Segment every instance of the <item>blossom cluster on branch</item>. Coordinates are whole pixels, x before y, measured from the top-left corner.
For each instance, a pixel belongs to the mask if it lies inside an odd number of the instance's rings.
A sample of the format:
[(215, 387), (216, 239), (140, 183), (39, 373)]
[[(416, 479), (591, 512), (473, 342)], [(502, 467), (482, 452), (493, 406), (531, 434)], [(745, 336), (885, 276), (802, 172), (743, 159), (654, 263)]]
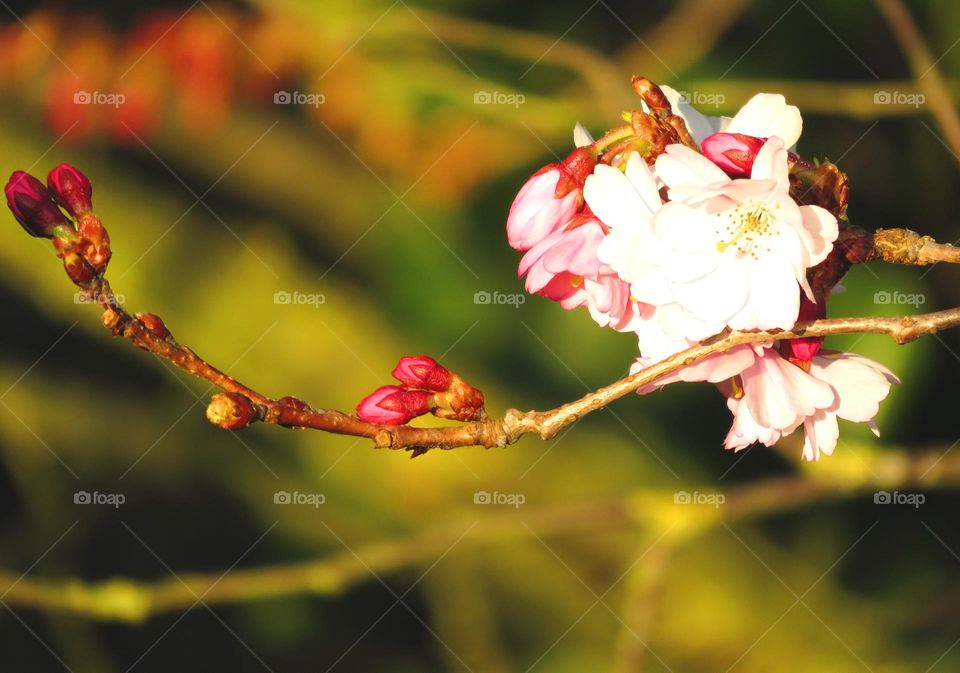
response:
[[(291, 395), (273, 399), (227, 375), (175, 339), (161, 318), (149, 313), (129, 314), (115, 299), (105, 275), (112, 253), (108, 233), (93, 208), (91, 182), (75, 167), (63, 163), (50, 172), (46, 184), (22, 171), (13, 172), (4, 190), (10, 210), (29, 235), (50, 239), (71, 281), (103, 311), (103, 324), (113, 333), (219, 388), (206, 410), (208, 420), (221, 428), (238, 431), (256, 422), (370, 438), (377, 448), (406, 449), (415, 457), (432, 448), (507, 446), (529, 433), (548, 440), (573, 422), (631, 392), (648, 394), (678, 380), (716, 383), (734, 417), (724, 446), (737, 451), (758, 442), (768, 445), (804, 426), (803, 459), (815, 460), (836, 448), (840, 418), (875, 426), (874, 417), (897, 377), (882, 365), (859, 355), (822, 349), (824, 336), (853, 333), (887, 334), (900, 344), (960, 324), (960, 308), (904, 317), (826, 318), (829, 295), (853, 264), (877, 260), (900, 264), (960, 263), (960, 250), (904, 228), (870, 232), (852, 225), (847, 218), (848, 178), (832, 162), (804, 160), (794, 151), (802, 129), (801, 113), (778, 94), (756, 94), (732, 119), (704, 117), (673, 91), (636, 76), (632, 84), (640, 99), (639, 109), (623, 113), (623, 122), (595, 140), (578, 124), (574, 132), (576, 148), (565, 160), (540, 169), (520, 188), (505, 223), (508, 243), (524, 255), (518, 268), (528, 290), (560, 303), (564, 309), (586, 308), (600, 326), (638, 335), (640, 352), (629, 376), (546, 412), (509, 409), (500, 417), (487, 414), (483, 393), (429, 356), (403, 356), (392, 373), (400, 385), (382, 386), (359, 402), (356, 415), (315, 407)], [(461, 424), (417, 428), (408, 422), (427, 413)]]
[[(706, 117), (685, 103), (678, 92), (637, 77), (633, 82), (643, 107), (625, 116), (629, 123), (609, 131), (595, 142), (581, 126), (574, 132), (578, 146), (564, 161), (546, 166), (531, 177), (516, 196), (507, 221), (507, 238), (514, 248), (525, 253), (518, 268), (528, 290), (558, 302), (565, 310), (584, 306), (599, 325), (638, 335), (640, 352), (634, 373), (723, 330), (787, 330), (798, 321), (825, 317), (830, 292), (848, 267), (837, 262), (848, 251), (840, 232), (846, 227), (846, 179), (833, 164), (808, 162), (793, 152), (802, 130), (801, 112), (778, 94), (755, 94), (733, 118)], [(734, 418), (724, 446), (738, 451), (758, 442), (769, 446), (802, 425), (805, 430), (804, 459), (814, 460), (833, 451), (838, 439), (837, 417), (871, 424), (896, 377), (879, 363), (853, 354), (821, 350), (822, 336), (742, 345), (682, 369), (638, 390), (643, 395), (675, 381), (708, 381), (718, 385)]]

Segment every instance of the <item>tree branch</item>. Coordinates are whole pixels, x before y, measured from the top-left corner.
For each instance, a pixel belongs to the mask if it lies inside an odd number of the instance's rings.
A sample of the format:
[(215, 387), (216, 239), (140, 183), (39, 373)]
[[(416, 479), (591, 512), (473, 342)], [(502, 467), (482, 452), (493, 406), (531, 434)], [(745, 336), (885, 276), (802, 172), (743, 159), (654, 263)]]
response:
[[(101, 277), (90, 291), (104, 309), (103, 322), (108, 329), (139, 347), (166, 359), (186, 372), (210, 382), (224, 391), (242, 396), (252, 403), (253, 415), (250, 420), (292, 428), (306, 428), (338, 434), (370, 438), (376, 448), (405, 449), (418, 454), (432, 448), (449, 449), (466, 446), (501, 447), (514, 443), (528, 433), (548, 440), (580, 418), (703, 358), (729, 350), (736, 346), (783, 339), (856, 333), (886, 334), (899, 344), (952, 327), (960, 326), (960, 308), (910, 316), (823, 319), (798, 323), (792, 330), (754, 331), (726, 331), (627, 377), (554, 409), (543, 411), (507, 410), (503, 417), (444, 427), (424, 427), (376, 425), (339, 411), (314, 408), (293, 397), (273, 399), (261, 394), (211, 365), (187, 347), (176, 342), (159, 317), (149, 314), (130, 315), (114, 299), (108, 281)], [(878, 260), (899, 264), (925, 265), (937, 262), (960, 263), (960, 248), (936, 242), (931, 238), (906, 229), (891, 229), (856, 235), (857, 247), (846, 241), (857, 261)], [(209, 418), (219, 425), (225, 415), (207, 412)]]

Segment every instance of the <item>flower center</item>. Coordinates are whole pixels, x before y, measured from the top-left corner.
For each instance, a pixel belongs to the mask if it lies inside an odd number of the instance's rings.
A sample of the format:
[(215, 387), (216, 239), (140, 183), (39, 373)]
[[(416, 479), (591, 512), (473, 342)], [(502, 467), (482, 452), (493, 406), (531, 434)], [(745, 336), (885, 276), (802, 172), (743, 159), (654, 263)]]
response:
[(763, 239), (775, 235), (778, 231), (776, 219), (767, 207), (761, 204), (749, 202), (717, 213), (719, 221), (715, 234), (719, 237), (716, 247), (721, 253), (732, 247), (742, 256), (749, 255), (754, 259), (758, 259), (760, 254), (771, 251), (771, 247), (763, 245)]

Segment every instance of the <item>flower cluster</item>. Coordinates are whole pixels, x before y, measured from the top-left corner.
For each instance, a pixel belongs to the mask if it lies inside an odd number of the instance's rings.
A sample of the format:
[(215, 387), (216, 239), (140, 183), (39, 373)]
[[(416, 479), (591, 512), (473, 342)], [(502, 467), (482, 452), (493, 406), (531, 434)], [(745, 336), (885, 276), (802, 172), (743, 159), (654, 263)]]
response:
[[(565, 310), (585, 306), (597, 324), (639, 336), (640, 354), (634, 372), (724, 330), (788, 330), (800, 320), (824, 317), (830, 292), (846, 270), (835, 252), (846, 218), (846, 178), (834, 165), (805, 162), (793, 152), (802, 130), (801, 112), (778, 94), (757, 94), (732, 118), (706, 117), (684, 102), (678, 92), (635, 77), (634, 84), (643, 108), (624, 115), (629, 124), (610, 130), (595, 142), (579, 124), (573, 135), (578, 146), (566, 160), (545, 167), (529, 178), (512, 203), (506, 226), (509, 245), (525, 253), (518, 268), (528, 290), (559, 302)], [(876, 431), (873, 419), (896, 377), (882, 365), (857, 355), (821, 350), (822, 339), (806, 338), (739, 347), (680, 370), (639, 392), (647, 393), (675, 381), (708, 381), (718, 385), (734, 417), (725, 448), (739, 451), (758, 441), (768, 446), (803, 425), (806, 435), (803, 457), (811, 461), (834, 450), (838, 438), (837, 417), (868, 424)]]
[(429, 356), (403, 356), (391, 373), (403, 386), (389, 385), (380, 387), (361, 400), (357, 407), (358, 417), (369, 422), (384, 425), (402, 425), (419, 416), (430, 413), (442, 418), (462, 421), (481, 420), (485, 415), (483, 394)]
[(111, 254), (109, 238), (98, 216), (92, 212), (92, 186), (87, 177), (70, 164), (61, 164), (49, 172), (46, 185), (32, 175), (22, 171), (14, 171), (4, 188), (8, 207), (21, 226), (32, 236), (51, 239), (58, 256), (62, 258), (67, 274), (80, 289), (92, 289), (107, 267)]

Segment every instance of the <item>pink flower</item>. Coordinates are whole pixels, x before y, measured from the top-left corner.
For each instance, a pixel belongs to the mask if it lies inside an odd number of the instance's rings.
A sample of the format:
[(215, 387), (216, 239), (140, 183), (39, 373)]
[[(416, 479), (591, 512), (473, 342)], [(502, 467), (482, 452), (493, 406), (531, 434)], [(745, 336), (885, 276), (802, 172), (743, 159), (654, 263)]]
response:
[(556, 231), (526, 252), (519, 265), (518, 275), (527, 275), (525, 286), (529, 292), (536, 293), (560, 303), (562, 308), (569, 310), (582, 306), (586, 307), (595, 321), (602, 326), (607, 326), (626, 331), (637, 314), (636, 303), (630, 299), (630, 285), (620, 279), (610, 267), (600, 262), (597, 251), (606, 234), (600, 223), (587, 211), (569, 228)]
[(416, 390), (407, 390), (397, 386), (390, 385), (380, 387), (360, 401), (357, 407), (357, 414), (362, 420), (376, 424), (389, 425), (399, 425), (404, 424), (416, 417), (428, 413), (432, 406), (430, 394), (424, 391)]
[(512, 203), (506, 225), (509, 244), (519, 251), (528, 250), (552, 233), (567, 224), (582, 208), (582, 189), (585, 178), (593, 169), (596, 162), (593, 154), (589, 149), (578, 148), (562, 162), (548, 165), (533, 175), (524, 185)]
[(440, 392), (446, 391), (450, 386), (452, 377), (451, 372), (429, 356), (403, 356), (392, 372), (393, 377), (404, 384), (412, 388)]
[(879, 436), (879, 431), (874, 420), (879, 410), (879, 403), (888, 395), (891, 384), (899, 384), (900, 380), (886, 367), (868, 358), (854, 354), (830, 351), (822, 351), (811, 359), (810, 375), (829, 384), (835, 392), (835, 403), (829, 407), (822, 409), (804, 419), (805, 437), (803, 456), (804, 460), (818, 460), (821, 454), (831, 455), (836, 446), (839, 435), (837, 417), (850, 421), (867, 423), (875, 435)]
[(732, 179), (701, 154), (681, 145), (669, 145), (656, 162), (656, 172), (668, 187), (670, 200), (659, 210), (653, 222), (659, 245), (660, 265), (668, 279), (674, 300), (688, 313), (716, 332), (727, 326), (737, 329), (787, 329), (794, 324), (800, 308), (798, 286), (812, 298), (805, 271), (825, 259), (839, 233), (835, 217), (819, 206), (798, 206), (788, 194), (787, 155), (782, 139), (772, 137), (761, 147), (752, 166), (751, 179)]
[(738, 451), (758, 442), (771, 446), (782, 437), (791, 433), (803, 423), (804, 419), (832, 406), (836, 400), (836, 393), (828, 383), (812, 376), (779, 355), (775, 349), (768, 349), (743, 371), (738, 378), (721, 385), (721, 389), (728, 397), (727, 404), (734, 417), (733, 425), (725, 440), (725, 448)]
[(879, 409), (879, 404), (888, 394), (891, 385), (900, 381), (885, 367), (867, 358), (850, 353), (823, 351), (811, 358), (808, 372), (779, 355), (777, 349), (768, 349), (737, 377), (721, 384), (720, 388), (728, 397), (727, 404), (734, 416), (733, 425), (725, 440), (725, 448), (738, 451), (758, 442), (771, 446), (803, 424), (805, 432), (803, 459), (818, 460), (821, 454), (830, 455), (836, 446), (839, 435), (838, 418), (865, 423), (878, 435), (874, 419)]
[(737, 133), (721, 133), (713, 133), (702, 141), (701, 146), (704, 155), (718, 166), (731, 178), (749, 177), (755, 158), (766, 139)]

